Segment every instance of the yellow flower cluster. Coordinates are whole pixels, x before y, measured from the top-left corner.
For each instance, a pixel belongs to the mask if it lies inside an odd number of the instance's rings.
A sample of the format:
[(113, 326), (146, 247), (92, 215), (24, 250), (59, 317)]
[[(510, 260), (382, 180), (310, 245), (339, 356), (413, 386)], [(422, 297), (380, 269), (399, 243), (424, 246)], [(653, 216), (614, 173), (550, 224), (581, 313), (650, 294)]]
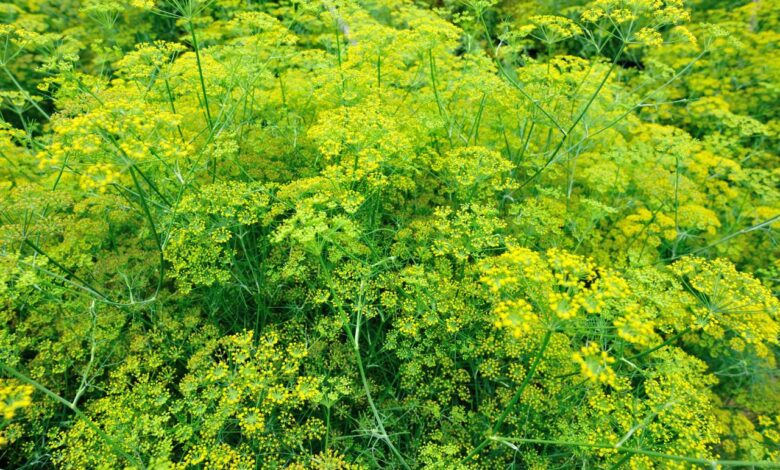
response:
[(19, 410), (29, 407), (32, 403), (32, 399), (33, 387), (29, 385), (19, 384), (6, 380), (0, 387), (0, 412), (5, 420), (11, 420), (16, 416)]
[(230, 261), (235, 248), (230, 241), (235, 241), (236, 235), (230, 230), (238, 224), (250, 226), (265, 221), (270, 203), (270, 191), (265, 185), (253, 184), (217, 184), (204, 186), (199, 194), (186, 197), (180, 204), (177, 225), (171, 232), (165, 251), (165, 257), (172, 265), (174, 275), (184, 291), (196, 285), (211, 285), (216, 282), (227, 282), (230, 278)]
[(605, 384), (613, 387), (617, 387), (617, 377), (610, 365), (615, 363), (615, 358), (610, 356), (607, 352), (601, 349), (597, 343), (589, 343), (573, 354), (572, 358), (575, 363), (579, 365), (582, 376), (592, 382), (596, 383)]
[(583, 29), (570, 19), (562, 16), (546, 15), (534, 15), (527, 19), (532, 23), (525, 27), (520, 28), (520, 35), (524, 36), (529, 35), (546, 44), (553, 44), (565, 40), (583, 33)]
[(108, 163), (97, 163), (85, 169), (80, 179), (80, 188), (86, 191), (96, 190), (104, 194), (110, 185), (118, 181), (120, 174), (117, 170), (115, 165)]
[[(0, 411), (5, 425), (17, 416), (20, 411), (32, 405), (32, 399), (33, 387), (25, 384), (19, 384), (15, 382), (4, 379), (0, 385)], [(9, 439), (4, 432), (0, 432), (0, 447), (9, 443)]]
[(536, 330), (540, 325), (539, 318), (534, 312), (533, 308), (529, 303), (522, 299), (502, 301), (494, 307), (494, 314), (498, 317), (495, 322), (496, 328), (507, 328), (516, 339), (525, 334), (529, 334)]
[[(690, 302), (697, 315), (695, 327), (703, 329), (706, 336), (717, 339), (737, 337), (752, 348), (759, 357), (775, 362), (770, 346), (780, 344), (780, 301), (760, 281), (749, 275), (738, 272), (732, 263), (722, 259), (711, 261), (694, 257), (686, 257), (672, 265), (672, 269), (676, 275), (680, 277), (691, 298)], [(712, 354), (725, 354), (718, 348), (714, 348)]]
[(635, 22), (640, 19), (649, 20), (658, 25), (683, 23), (690, 19), (690, 13), (684, 9), (683, 0), (597, 0), (587, 5), (587, 9), (582, 14), (582, 20), (590, 22), (595, 22), (603, 19), (607, 19), (619, 24), (631, 22)]
[(624, 315), (615, 319), (613, 323), (619, 337), (631, 343), (643, 346), (649, 346), (654, 338), (654, 322), (648, 318), (648, 315), (643, 315), (642, 308), (636, 304), (632, 304), (627, 307)]
[(199, 466), (203, 468), (211, 469), (248, 470), (256, 467), (256, 461), (246, 448), (243, 452), (236, 450), (226, 443), (220, 443), (204, 441), (190, 450), (181, 465), (174, 465), (173, 468), (190, 468)]
[(485, 263), (481, 280), (497, 298), (494, 309), (496, 327), (508, 327), (513, 336), (518, 337), (534, 330), (541, 325), (551, 327), (558, 322), (572, 319), (582, 314), (601, 314), (607, 307), (609, 302), (629, 296), (629, 286), (623, 278), (607, 270), (597, 268), (592, 260), (557, 249), (550, 249), (543, 256), (526, 248), (512, 247), (505, 253)]

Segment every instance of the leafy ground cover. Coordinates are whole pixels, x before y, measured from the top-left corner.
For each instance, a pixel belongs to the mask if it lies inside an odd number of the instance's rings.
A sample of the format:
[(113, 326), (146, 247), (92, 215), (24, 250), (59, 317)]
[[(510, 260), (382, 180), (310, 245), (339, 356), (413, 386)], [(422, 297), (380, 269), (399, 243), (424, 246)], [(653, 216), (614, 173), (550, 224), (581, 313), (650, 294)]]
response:
[(566, 468), (777, 468), (780, 463), (780, 300), (780, 105), (780, 4), (773, 0), (462, 0), (279, 0), (15, 0), (0, 3), (0, 447), (2, 468), (315, 468), (561, 469)]

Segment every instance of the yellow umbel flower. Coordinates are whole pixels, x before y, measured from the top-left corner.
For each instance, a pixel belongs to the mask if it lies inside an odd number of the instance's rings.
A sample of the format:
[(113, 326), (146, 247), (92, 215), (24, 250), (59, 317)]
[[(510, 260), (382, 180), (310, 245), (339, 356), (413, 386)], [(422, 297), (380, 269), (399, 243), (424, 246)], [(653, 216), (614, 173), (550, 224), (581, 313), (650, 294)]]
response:
[(494, 309), (494, 314), (498, 317), (495, 322), (495, 326), (499, 328), (507, 328), (514, 337), (518, 338), (524, 334), (530, 333), (538, 326), (539, 322), (538, 316), (534, 312), (530, 304), (524, 300), (520, 299), (501, 301)]
[(616, 383), (617, 377), (613, 369), (609, 366), (616, 361), (607, 352), (602, 350), (596, 343), (590, 343), (581, 348), (579, 352), (575, 352), (572, 357), (575, 363), (580, 364), (581, 374), (591, 382), (605, 384), (616, 387)]
[[(0, 384), (0, 415), (2, 415), (2, 428), (17, 415), (20, 410), (30, 407), (32, 403), (33, 386), (15, 383), (11, 381), (3, 381)], [(7, 436), (5, 428), (0, 431), (0, 447), (8, 444), (9, 440), (13, 441), (15, 437)]]
[(654, 327), (653, 322), (643, 316), (640, 306), (633, 304), (627, 307), (625, 315), (614, 320), (613, 324), (616, 328), (619, 337), (631, 343), (639, 345), (648, 345), (652, 342), (654, 331)]
[(29, 385), (18, 384), (7, 381), (0, 386), (0, 412), (5, 420), (10, 420), (14, 418), (19, 410), (31, 406), (32, 400), (33, 387)]

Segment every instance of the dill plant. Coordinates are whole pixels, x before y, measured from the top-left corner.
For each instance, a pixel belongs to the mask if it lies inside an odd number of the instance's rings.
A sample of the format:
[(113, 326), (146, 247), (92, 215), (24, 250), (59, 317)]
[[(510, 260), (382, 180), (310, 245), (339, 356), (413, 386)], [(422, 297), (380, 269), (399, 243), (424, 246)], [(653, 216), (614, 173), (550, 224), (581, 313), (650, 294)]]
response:
[(772, 2), (690, 0), (498, 1), (284, 0), (265, 2), (226, 0), (16, 0), (0, 3), (0, 192), (0, 460), (5, 468), (52, 468), (770, 468), (780, 466), (780, 396), (778, 392), (780, 228), (777, 92), (779, 8)]

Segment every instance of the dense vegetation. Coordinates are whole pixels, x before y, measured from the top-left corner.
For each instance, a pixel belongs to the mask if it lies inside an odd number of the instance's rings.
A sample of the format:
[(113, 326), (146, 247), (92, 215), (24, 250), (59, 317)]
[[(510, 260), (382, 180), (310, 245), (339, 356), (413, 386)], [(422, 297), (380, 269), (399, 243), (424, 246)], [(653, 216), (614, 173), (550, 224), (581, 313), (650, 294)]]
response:
[(0, 437), (1, 468), (318, 468), (752, 468), (780, 466), (780, 246), (780, 4), (773, 0), (471, 0), (278, 0), (13, 0), (0, 3)]

